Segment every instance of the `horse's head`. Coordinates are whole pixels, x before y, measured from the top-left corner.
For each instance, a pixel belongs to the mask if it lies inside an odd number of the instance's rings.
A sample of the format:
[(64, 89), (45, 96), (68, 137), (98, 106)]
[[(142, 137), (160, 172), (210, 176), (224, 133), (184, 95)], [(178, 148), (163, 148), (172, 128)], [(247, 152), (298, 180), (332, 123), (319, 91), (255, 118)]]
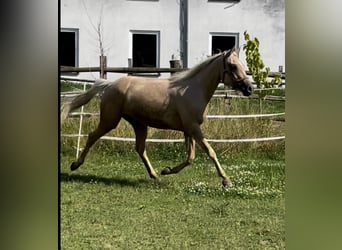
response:
[(235, 90), (241, 91), (245, 96), (248, 96), (252, 94), (253, 90), (253, 86), (246, 74), (245, 69), (239, 58), (239, 49), (238, 49), (233, 48), (230, 52), (227, 52), (223, 53), (223, 75), (222, 80), (224, 84), (231, 87)]

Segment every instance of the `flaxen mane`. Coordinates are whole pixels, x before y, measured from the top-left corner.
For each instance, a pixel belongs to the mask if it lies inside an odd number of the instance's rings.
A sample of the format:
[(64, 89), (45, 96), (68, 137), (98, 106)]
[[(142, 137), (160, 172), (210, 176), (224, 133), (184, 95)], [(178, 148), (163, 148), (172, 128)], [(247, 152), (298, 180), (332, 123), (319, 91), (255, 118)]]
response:
[(211, 57), (210, 57), (201, 63), (194, 67), (188, 70), (180, 72), (176, 74), (175, 74), (169, 78), (170, 82), (172, 83), (176, 82), (180, 80), (186, 80), (193, 77), (195, 75), (199, 72), (204, 68), (206, 67), (218, 57), (222, 54), (218, 54)]

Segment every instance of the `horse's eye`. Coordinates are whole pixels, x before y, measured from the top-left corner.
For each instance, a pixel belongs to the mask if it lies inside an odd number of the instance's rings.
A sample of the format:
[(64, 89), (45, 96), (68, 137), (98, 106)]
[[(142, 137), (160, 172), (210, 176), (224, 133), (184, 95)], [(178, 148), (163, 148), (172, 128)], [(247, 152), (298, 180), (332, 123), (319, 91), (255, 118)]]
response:
[(237, 69), (237, 65), (235, 64), (231, 64), (230, 66), (231, 70), (236, 70)]

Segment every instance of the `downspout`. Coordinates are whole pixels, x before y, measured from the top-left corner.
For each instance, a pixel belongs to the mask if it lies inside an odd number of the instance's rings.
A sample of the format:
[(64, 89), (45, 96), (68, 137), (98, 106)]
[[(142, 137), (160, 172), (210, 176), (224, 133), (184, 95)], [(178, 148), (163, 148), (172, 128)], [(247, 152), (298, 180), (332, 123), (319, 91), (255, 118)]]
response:
[(183, 68), (188, 68), (188, 0), (180, 0), (180, 60), (181, 58), (183, 64)]

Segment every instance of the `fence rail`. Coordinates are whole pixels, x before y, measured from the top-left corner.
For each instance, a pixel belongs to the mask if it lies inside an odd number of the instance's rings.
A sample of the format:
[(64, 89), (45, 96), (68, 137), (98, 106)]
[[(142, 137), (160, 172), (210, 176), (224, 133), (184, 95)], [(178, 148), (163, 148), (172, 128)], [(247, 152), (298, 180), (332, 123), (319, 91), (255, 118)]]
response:
[[(105, 67), (102, 70), (99, 66), (97, 67), (71, 67), (61, 66), (60, 68), (60, 72), (63, 73), (70, 73), (101, 72), (101, 70), (106, 73), (106, 72), (111, 73), (128, 73), (126, 74), (133, 73), (174, 73), (182, 71), (187, 70), (186, 68), (166, 68), (144, 67)], [(269, 72), (269, 77), (281, 76), (281, 79), (285, 79), (285, 73), (281, 72)], [(252, 75), (250, 71), (246, 71), (247, 76), (248, 75)]]
[[(116, 73), (173, 73), (183, 71), (186, 69), (172, 68), (167, 68), (137, 67), (105, 67), (103, 72)], [(100, 72), (101, 68), (99, 67), (68, 67), (62, 66), (60, 69), (61, 73), (68, 73), (87, 72)]]
[[(205, 139), (209, 142), (226, 143), (249, 142), (260, 142), (277, 140), (281, 140), (285, 139), (285, 136), (277, 136), (275, 137), (256, 138), (236, 139)], [(148, 138), (147, 137), (146, 142), (161, 143), (177, 143), (184, 142), (184, 139), (164, 139)], [(110, 140), (128, 142), (135, 142), (135, 138), (118, 137), (110, 136), (103, 136), (99, 139), (106, 140)], [(82, 134), (61, 134), (61, 137), (78, 137), (76, 138), (83, 137), (88, 137), (88, 135)]]
[[(236, 119), (253, 118), (257, 118), (274, 117), (281, 116), (285, 115), (285, 112), (281, 112), (283, 113), (264, 114), (257, 114), (239, 115), (206, 115), (206, 118), (209, 119)], [(98, 116), (101, 114), (98, 112), (94, 113), (86, 112), (73, 112), (68, 115), (70, 117), (77, 117), (81, 116), (88, 117)]]

